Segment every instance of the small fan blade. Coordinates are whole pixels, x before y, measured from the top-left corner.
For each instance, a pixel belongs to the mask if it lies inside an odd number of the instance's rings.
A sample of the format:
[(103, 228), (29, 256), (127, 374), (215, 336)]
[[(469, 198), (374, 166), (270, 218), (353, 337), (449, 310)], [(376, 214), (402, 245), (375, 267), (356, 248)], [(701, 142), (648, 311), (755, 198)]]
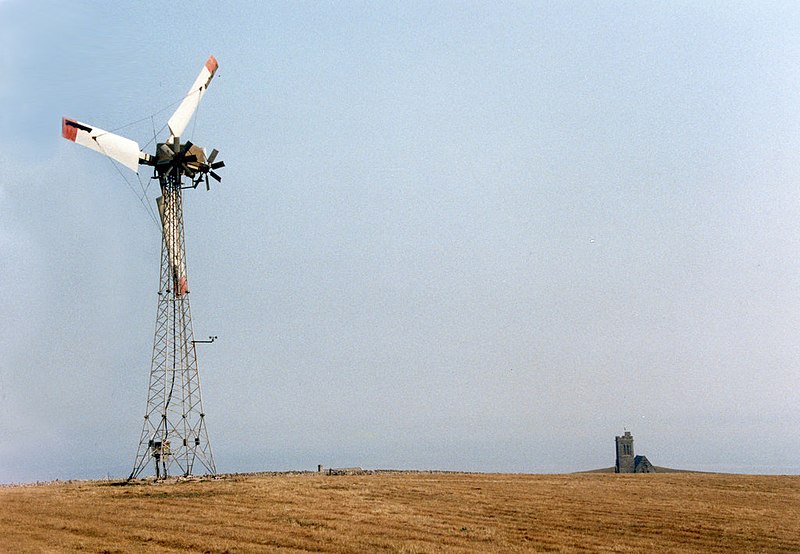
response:
[(205, 177), (205, 182), (207, 191), (210, 191), (210, 187), (209, 183), (208, 174), (206, 174)]
[(182, 161), (185, 163), (193, 162), (197, 162), (198, 160), (197, 156), (193, 154), (191, 155), (183, 156)]
[(216, 181), (221, 182), (221, 177), (213, 171), (209, 171), (209, 173)]
[(213, 149), (211, 152), (210, 156), (207, 158), (207, 162), (211, 165), (214, 161), (219, 152), (218, 151), (217, 149)]
[(220, 168), (225, 167), (225, 165), (224, 161), (219, 161), (221, 162), (213, 163), (210, 166), (211, 169), (216, 169)]

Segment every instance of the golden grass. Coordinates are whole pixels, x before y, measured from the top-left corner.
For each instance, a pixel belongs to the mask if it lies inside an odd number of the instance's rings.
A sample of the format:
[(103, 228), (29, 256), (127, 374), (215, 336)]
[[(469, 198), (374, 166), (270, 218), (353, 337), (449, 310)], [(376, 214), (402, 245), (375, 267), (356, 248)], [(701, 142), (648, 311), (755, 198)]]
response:
[(310, 552), (644, 552), (800, 552), (800, 477), (697, 474), (606, 475), (602, 474), (544, 475), (513, 475), (421, 473), (382, 473), (356, 476), (294, 475), (241, 475), (212, 480), (118, 486), (103, 482), (83, 482), (0, 488), (0, 551), (17, 552), (259, 552), (263, 551)]

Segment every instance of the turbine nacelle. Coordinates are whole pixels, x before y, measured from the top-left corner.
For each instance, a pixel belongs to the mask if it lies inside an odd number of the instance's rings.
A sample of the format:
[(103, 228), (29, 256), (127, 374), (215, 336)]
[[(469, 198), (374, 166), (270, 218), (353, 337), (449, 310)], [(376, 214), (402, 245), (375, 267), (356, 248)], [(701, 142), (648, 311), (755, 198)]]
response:
[(204, 178), (208, 189), (208, 175), (220, 182), (221, 178), (214, 170), (225, 166), (223, 161), (215, 162), (218, 152), (215, 148), (208, 157), (204, 149), (188, 141), (182, 145), (179, 139), (175, 138), (172, 143), (158, 143), (156, 150), (156, 155), (149, 164), (154, 165), (156, 174), (161, 179), (171, 174), (179, 176), (184, 174), (193, 182), (190, 186), (194, 189)]

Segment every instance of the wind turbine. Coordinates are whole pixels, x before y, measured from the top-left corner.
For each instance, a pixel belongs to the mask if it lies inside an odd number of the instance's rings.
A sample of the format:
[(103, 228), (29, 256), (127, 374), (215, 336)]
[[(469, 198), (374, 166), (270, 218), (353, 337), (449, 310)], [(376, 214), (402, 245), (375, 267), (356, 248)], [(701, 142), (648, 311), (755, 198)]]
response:
[(140, 166), (151, 166), (161, 188), (161, 195), (156, 201), (160, 215), (162, 232), (161, 266), (157, 313), (146, 410), (134, 465), (129, 480), (138, 477), (150, 463), (154, 464), (156, 478), (166, 478), (171, 472), (190, 476), (199, 463), (208, 474), (217, 474), (206, 426), (202, 404), (195, 343), (193, 336), (186, 265), (182, 201), (182, 189), (197, 187), (203, 181), (209, 189), (209, 175), (218, 182), (222, 179), (214, 170), (224, 167), (224, 162), (216, 160), (218, 153), (214, 148), (207, 157), (204, 150), (188, 141), (182, 144), (180, 139), (218, 68), (217, 60), (210, 55), (192, 86), (167, 123), (170, 134), (166, 142), (157, 144), (153, 155), (143, 152), (135, 141), (68, 118), (62, 118), (62, 137), (101, 153), (138, 173)]

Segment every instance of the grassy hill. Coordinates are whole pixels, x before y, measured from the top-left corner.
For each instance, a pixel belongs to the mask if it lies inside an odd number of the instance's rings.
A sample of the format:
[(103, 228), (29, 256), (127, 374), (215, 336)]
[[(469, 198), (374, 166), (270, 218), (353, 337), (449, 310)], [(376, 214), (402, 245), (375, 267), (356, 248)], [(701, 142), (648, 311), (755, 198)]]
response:
[[(687, 470), (670, 468), (658, 466), (653, 466), (657, 473), (709, 473), (707, 472), (703, 472), (692, 470)], [(576, 473), (615, 473), (615, 466), (610, 467), (597, 469), (579, 472)]]
[(0, 487), (0, 552), (272, 552), (527, 552), (534, 551), (589, 552), (800, 552), (800, 477), (680, 473), (629, 475), (598, 474), (526, 475), (391, 472), (362, 475), (278, 474), (233, 475), (211, 480), (191, 480), (162, 483), (67, 482), (43, 485)]

